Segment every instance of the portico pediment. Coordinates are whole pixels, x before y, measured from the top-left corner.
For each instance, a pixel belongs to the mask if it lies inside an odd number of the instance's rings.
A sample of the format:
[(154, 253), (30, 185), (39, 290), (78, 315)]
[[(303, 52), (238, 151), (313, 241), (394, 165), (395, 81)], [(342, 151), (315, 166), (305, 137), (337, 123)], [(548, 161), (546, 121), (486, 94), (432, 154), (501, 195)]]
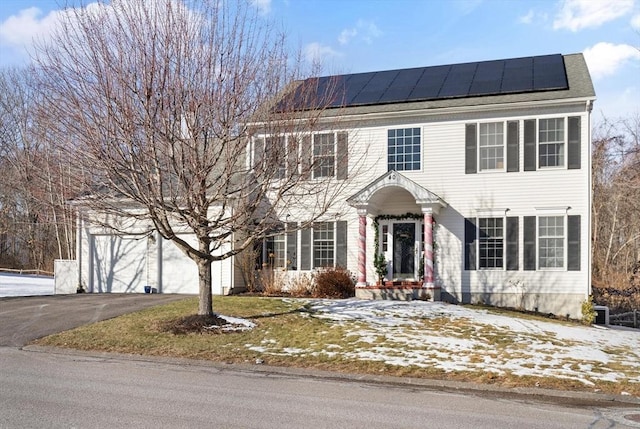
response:
[(358, 209), (370, 211), (375, 210), (378, 205), (379, 196), (386, 191), (392, 191), (393, 188), (399, 188), (404, 190), (410, 194), (415, 200), (416, 204), (420, 205), (423, 211), (430, 210), (437, 214), (440, 209), (448, 205), (442, 198), (396, 171), (392, 170), (387, 172), (367, 185), (357, 193), (347, 199), (348, 204)]

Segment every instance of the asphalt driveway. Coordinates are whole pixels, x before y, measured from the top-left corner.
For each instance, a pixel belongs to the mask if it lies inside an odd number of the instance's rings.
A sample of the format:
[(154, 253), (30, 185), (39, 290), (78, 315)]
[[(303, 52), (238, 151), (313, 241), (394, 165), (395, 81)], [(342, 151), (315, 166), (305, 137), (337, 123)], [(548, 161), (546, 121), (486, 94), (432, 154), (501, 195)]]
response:
[(83, 325), (111, 318), (150, 307), (188, 298), (190, 295), (164, 294), (79, 294), (75, 295), (60, 295), (0, 298), (0, 346), (21, 347), (35, 339), (55, 333), (67, 330)]

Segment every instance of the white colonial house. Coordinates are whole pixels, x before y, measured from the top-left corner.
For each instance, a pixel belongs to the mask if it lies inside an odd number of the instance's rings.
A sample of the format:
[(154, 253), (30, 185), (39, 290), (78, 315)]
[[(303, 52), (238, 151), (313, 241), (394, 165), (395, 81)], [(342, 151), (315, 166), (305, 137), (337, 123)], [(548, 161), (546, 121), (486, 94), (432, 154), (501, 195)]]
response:
[[(334, 124), (330, 131), (319, 131), (302, 140), (304, 152), (323, 159), (313, 174), (349, 183), (334, 212), (308, 228), (297, 228), (305, 219), (304, 207), (294, 207), (284, 223), (296, 227), (265, 242), (265, 250), (292, 276), (330, 265), (347, 267), (357, 279), (357, 298), (425, 298), (459, 303), (483, 303), (579, 317), (581, 304), (590, 294), (590, 166), (590, 113), (596, 95), (582, 54), (552, 55), (324, 77), (317, 79), (319, 91), (325, 82), (336, 82), (344, 94), (323, 114), (326, 121)], [(79, 276), (89, 291), (143, 292), (145, 284), (163, 292), (197, 293), (197, 266), (169, 242), (157, 236), (118, 236), (84, 223), (80, 227)], [(223, 295), (243, 286), (234, 259), (214, 264), (215, 292)], [(382, 261), (387, 271), (383, 279), (378, 278), (374, 260)], [(271, 140), (256, 135), (252, 148)], [(338, 162), (348, 154), (355, 161)]]

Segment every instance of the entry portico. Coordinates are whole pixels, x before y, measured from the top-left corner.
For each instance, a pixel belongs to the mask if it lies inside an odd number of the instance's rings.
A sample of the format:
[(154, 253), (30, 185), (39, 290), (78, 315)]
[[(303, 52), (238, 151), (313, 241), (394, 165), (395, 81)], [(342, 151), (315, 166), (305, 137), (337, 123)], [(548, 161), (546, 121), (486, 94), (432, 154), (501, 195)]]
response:
[[(434, 217), (448, 204), (437, 195), (416, 183), (397, 171), (391, 170), (373, 181), (346, 201), (356, 209), (359, 217), (358, 252), (358, 280), (355, 293), (360, 296), (382, 294), (403, 284), (420, 284), (420, 294), (428, 293), (433, 299), (439, 299), (439, 290), (434, 284), (433, 227)], [(376, 219), (377, 235), (376, 252), (384, 256), (387, 267), (387, 276), (378, 284), (367, 280), (367, 216)]]

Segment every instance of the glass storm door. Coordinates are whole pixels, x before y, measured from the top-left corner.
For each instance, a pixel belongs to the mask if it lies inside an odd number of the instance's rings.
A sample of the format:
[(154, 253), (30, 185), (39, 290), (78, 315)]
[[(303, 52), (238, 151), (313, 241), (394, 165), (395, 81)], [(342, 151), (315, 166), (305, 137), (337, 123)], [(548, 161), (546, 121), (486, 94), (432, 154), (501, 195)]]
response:
[(413, 278), (415, 275), (415, 256), (416, 234), (416, 224), (413, 222), (409, 223), (393, 223), (393, 279), (400, 279)]

